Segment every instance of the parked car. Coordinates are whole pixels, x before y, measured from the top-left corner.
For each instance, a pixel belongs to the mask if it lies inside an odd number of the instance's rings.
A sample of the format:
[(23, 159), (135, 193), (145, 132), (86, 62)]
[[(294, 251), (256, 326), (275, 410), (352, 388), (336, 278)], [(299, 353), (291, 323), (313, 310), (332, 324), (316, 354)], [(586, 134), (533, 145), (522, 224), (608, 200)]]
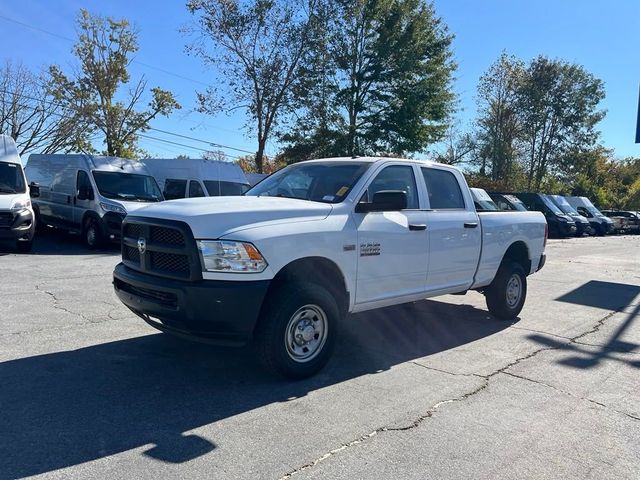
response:
[(513, 194), (522, 201), (528, 210), (543, 212), (549, 226), (549, 231), (550, 235), (562, 238), (575, 235), (577, 231), (576, 224), (572, 217), (562, 212), (549, 197), (544, 194), (527, 192), (518, 192)]
[[(27, 189), (27, 181), (23, 169), (22, 163), (13, 138), (7, 135), (0, 135), (0, 241), (7, 241), (13, 243), (19, 251), (31, 251), (35, 228), (35, 217), (29, 193)], [(35, 188), (33, 192), (37, 195)]]
[(618, 223), (617, 227), (620, 232), (627, 233), (640, 233), (640, 216), (636, 212), (617, 210), (602, 210), (602, 213), (613, 220), (615, 225), (617, 219)]
[[(122, 262), (115, 267), (113, 286), (119, 299), (151, 326), (173, 334), (211, 342), (242, 345), (252, 339), (266, 368), (285, 377), (300, 378), (314, 374), (328, 361), (338, 333), (337, 325), (348, 312), (358, 312), (445, 294), (477, 290), (484, 293), (489, 311), (498, 318), (511, 321), (522, 311), (527, 291), (527, 277), (545, 264), (546, 222), (539, 212), (476, 212), (465, 178), (457, 168), (429, 162), (386, 158), (344, 158), (301, 162), (286, 167), (238, 197), (188, 199), (154, 205), (124, 219)], [(170, 247), (153, 239), (160, 235), (173, 240)], [(158, 255), (166, 256), (162, 266), (152, 260)]]
[(127, 214), (147, 204), (164, 200), (162, 194), (155, 180), (141, 162), (135, 160), (80, 154), (55, 154), (49, 155), (31, 154), (26, 166), (26, 174), (29, 181), (38, 185), (40, 196), (34, 200), (34, 210), (37, 223), (81, 233), (86, 246), (93, 249), (98, 247), (108, 240), (119, 241), (122, 221)]
[(489, 192), (489, 195), (494, 202), (500, 210), (509, 211), (529, 211), (523, 202), (514, 195), (497, 193), (498, 192)]
[(577, 231), (575, 235), (580, 236), (584, 234), (591, 234), (592, 230), (589, 220), (585, 217), (577, 212), (566, 200), (562, 195), (549, 195), (548, 196), (562, 212), (572, 217), (576, 224)]
[(477, 212), (484, 211), (498, 211), (499, 209), (495, 203), (492, 199), (487, 193), (484, 189), (476, 188), (470, 188), (475, 207)]
[(595, 234), (602, 236), (612, 232), (614, 227), (613, 221), (601, 213), (591, 202), (587, 197), (567, 196), (565, 198), (569, 204), (573, 207), (582, 215), (588, 219)]
[(169, 159), (155, 158), (141, 160), (154, 177), (163, 190), (163, 194), (166, 200), (211, 196), (225, 196), (242, 195), (250, 186), (248, 179), (240, 167), (234, 163), (216, 160), (200, 159)]

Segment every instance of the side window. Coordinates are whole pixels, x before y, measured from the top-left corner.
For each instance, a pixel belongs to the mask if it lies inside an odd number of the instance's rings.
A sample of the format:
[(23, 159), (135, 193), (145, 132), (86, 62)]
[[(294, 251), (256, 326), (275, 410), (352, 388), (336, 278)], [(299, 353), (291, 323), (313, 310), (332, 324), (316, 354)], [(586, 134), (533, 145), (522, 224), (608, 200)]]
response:
[(431, 209), (465, 209), (464, 199), (457, 179), (451, 172), (439, 169), (422, 167), (421, 169), (424, 177), (429, 197)]
[(185, 193), (187, 181), (178, 179), (166, 179), (163, 194), (165, 199), (169, 200), (174, 199), (185, 198)]
[(366, 197), (368, 201), (372, 200), (376, 192), (388, 190), (404, 191), (407, 196), (407, 209), (419, 209), (419, 203), (414, 173), (412, 166), (402, 165), (393, 165), (384, 168), (370, 184), (367, 190)]
[(205, 195), (201, 185), (200, 184), (197, 180), (191, 180), (189, 183), (189, 195), (187, 195), (191, 198), (196, 197), (204, 197)]

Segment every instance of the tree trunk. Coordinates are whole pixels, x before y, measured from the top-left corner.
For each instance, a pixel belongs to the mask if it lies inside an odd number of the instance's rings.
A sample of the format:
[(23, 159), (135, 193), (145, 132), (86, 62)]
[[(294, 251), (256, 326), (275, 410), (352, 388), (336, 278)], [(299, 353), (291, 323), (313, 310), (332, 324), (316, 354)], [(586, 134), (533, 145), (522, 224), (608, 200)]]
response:
[(255, 164), (257, 173), (263, 173), (263, 164), (265, 147), (265, 143), (266, 143), (265, 139), (258, 139), (258, 149), (255, 156)]

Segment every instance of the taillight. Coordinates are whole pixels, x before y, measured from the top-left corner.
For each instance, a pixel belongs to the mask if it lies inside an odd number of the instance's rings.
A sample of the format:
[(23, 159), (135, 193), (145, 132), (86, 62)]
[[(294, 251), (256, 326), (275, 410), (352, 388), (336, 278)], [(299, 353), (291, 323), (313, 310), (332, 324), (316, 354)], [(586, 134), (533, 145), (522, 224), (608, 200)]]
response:
[(548, 236), (548, 225), (545, 221), (544, 232), (544, 240), (543, 247), (546, 247)]

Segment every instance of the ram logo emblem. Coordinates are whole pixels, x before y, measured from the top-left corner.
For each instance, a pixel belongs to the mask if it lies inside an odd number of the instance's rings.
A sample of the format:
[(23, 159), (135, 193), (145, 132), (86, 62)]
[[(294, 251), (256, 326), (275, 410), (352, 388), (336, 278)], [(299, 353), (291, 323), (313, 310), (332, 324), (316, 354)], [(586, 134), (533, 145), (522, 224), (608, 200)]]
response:
[(146, 239), (144, 238), (138, 238), (137, 243), (137, 248), (140, 254), (144, 254), (146, 250)]

